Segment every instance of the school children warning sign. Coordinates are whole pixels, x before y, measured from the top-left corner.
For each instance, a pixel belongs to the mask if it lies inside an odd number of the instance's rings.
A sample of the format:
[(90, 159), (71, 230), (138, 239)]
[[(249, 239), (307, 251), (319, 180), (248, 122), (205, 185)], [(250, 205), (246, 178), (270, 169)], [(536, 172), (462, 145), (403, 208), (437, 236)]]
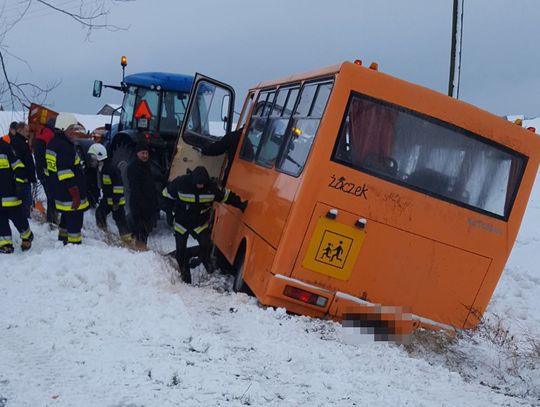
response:
[(365, 237), (365, 232), (357, 228), (346, 225), (333, 220), (321, 217), (318, 221), (302, 264), (303, 267), (338, 279), (345, 280), (349, 279)]

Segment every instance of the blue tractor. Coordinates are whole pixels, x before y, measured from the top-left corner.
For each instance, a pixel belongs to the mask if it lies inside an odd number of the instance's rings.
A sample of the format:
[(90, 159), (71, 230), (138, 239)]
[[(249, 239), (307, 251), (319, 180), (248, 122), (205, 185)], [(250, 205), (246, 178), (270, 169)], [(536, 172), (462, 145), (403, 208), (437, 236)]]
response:
[[(177, 146), (179, 132), (183, 121), (194, 79), (194, 76), (159, 72), (145, 72), (132, 74), (124, 77), (121, 86), (103, 85), (102, 81), (95, 81), (93, 93), (94, 97), (100, 97), (103, 87), (116, 89), (124, 93), (123, 102), (121, 106), (119, 123), (112, 125), (112, 116), (110, 124), (106, 125), (107, 133), (105, 137), (105, 144), (114, 163), (120, 169), (126, 189), (126, 197), (129, 202), (129, 186), (127, 182), (126, 170), (129, 163), (135, 157), (134, 150), (136, 143), (140, 140), (146, 140), (150, 149), (150, 165), (156, 188), (156, 193), (160, 194), (167, 181)], [(161, 209), (167, 210), (165, 201), (161, 201), (163, 204)], [(123, 69), (127, 63), (123, 56), (122, 65)]]

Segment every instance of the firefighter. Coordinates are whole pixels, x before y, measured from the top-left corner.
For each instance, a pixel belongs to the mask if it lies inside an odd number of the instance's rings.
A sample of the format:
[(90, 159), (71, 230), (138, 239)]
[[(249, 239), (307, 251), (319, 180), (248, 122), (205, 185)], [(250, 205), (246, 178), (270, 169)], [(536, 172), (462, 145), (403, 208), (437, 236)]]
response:
[(1, 139), (7, 143), (7, 144), (11, 144), (11, 139), (16, 133), (17, 122), (15, 121), (14, 121), (10, 123), (8, 134), (4, 135)]
[(23, 187), (24, 194), (23, 197), (23, 205), (25, 216), (30, 217), (30, 213), (33, 201), (32, 190), (32, 185), (35, 185), (36, 181), (36, 174), (34, 162), (28, 139), (28, 126), (23, 122), (18, 122), (15, 127), (15, 133), (11, 135), (11, 145), (16, 155), (24, 165), (28, 182)]
[(21, 247), (23, 251), (30, 249), (33, 238), (33, 234), (29, 228), (29, 224), (22, 205), (22, 198), (24, 194), (23, 187), (28, 182), (24, 168), (24, 164), (16, 156), (10, 145), (2, 139), (0, 139), (0, 253), (12, 253), (14, 250), (9, 222), (11, 220), (19, 232), (22, 240)]
[(226, 189), (220, 189), (215, 182), (211, 180), (205, 167), (199, 166), (192, 171), (171, 181), (163, 191), (163, 196), (174, 201), (174, 226), (176, 245), (176, 258), (182, 279), (187, 283), (191, 283), (191, 275), (189, 267), (189, 260), (186, 248), (189, 235), (198, 240), (201, 258), (207, 270), (210, 270), (210, 256), (211, 242), (209, 226), (210, 214), (213, 202), (217, 201), (234, 206), (244, 212), (247, 206), (247, 201), (242, 201), (238, 195)]
[(112, 216), (117, 226), (121, 239), (126, 243), (131, 243), (132, 236), (128, 229), (126, 219), (124, 207), (126, 202), (124, 195), (124, 188), (121, 176), (117, 168), (114, 167), (108, 157), (107, 150), (102, 144), (96, 143), (91, 145), (87, 153), (88, 159), (87, 165), (97, 169), (97, 182), (102, 192), (101, 199), (95, 213), (97, 226), (107, 231), (107, 215), (112, 212)]
[(56, 119), (55, 128), (55, 135), (47, 145), (46, 156), (47, 168), (52, 189), (56, 209), (61, 215), (58, 239), (65, 244), (80, 244), (82, 240), (81, 230), (83, 222), (84, 212), (89, 206), (88, 200), (86, 199), (85, 182), (80, 158), (75, 147), (74, 142), (77, 133), (83, 131), (76, 118), (70, 113), (60, 113)]
[(48, 174), (45, 156), (48, 142), (54, 137), (54, 129), (56, 118), (49, 118), (44, 126), (36, 135), (33, 142), (33, 146), (36, 170), (37, 177), (43, 187), (47, 200), (47, 205), (46, 220), (50, 223), (57, 223), (57, 213), (55, 207), (51, 184), (48, 178)]
[(147, 142), (139, 141), (135, 148), (136, 157), (127, 167), (128, 188), (130, 192), (128, 202), (136, 248), (145, 251), (148, 237), (153, 227), (158, 209), (158, 196), (151, 173), (149, 162), (149, 148)]

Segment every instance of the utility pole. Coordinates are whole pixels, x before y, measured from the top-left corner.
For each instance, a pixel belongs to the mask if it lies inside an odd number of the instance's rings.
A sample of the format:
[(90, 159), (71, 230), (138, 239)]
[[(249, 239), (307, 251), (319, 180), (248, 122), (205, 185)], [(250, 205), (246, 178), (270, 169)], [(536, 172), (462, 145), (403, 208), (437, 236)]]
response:
[[(463, 0), (453, 0), (453, 7), (452, 30), (451, 46), (450, 65), (448, 92), (448, 96), (459, 98), (459, 87), (461, 52), (461, 41), (463, 17)], [(459, 45), (459, 53), (458, 50), (458, 43)]]

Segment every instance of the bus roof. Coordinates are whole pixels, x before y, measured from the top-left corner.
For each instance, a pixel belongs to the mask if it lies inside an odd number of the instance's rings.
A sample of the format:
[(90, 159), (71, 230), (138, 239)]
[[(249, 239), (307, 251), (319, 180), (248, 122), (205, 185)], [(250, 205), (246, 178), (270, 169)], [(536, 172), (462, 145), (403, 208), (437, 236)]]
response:
[(253, 89), (258, 88), (263, 88), (273, 86), (280, 84), (294, 82), (298, 82), (306, 79), (324, 76), (328, 75), (329, 76), (335, 74), (340, 71), (342, 64), (337, 64), (316, 70), (298, 74), (292, 75), (275, 80), (267, 81), (263, 81), (254, 86)]
[(129, 85), (133, 85), (145, 87), (148, 87), (160, 85), (165, 90), (170, 90), (189, 93), (193, 83), (194, 77), (189, 75), (160, 72), (144, 72), (142, 73), (137, 73), (126, 76), (124, 82)]

